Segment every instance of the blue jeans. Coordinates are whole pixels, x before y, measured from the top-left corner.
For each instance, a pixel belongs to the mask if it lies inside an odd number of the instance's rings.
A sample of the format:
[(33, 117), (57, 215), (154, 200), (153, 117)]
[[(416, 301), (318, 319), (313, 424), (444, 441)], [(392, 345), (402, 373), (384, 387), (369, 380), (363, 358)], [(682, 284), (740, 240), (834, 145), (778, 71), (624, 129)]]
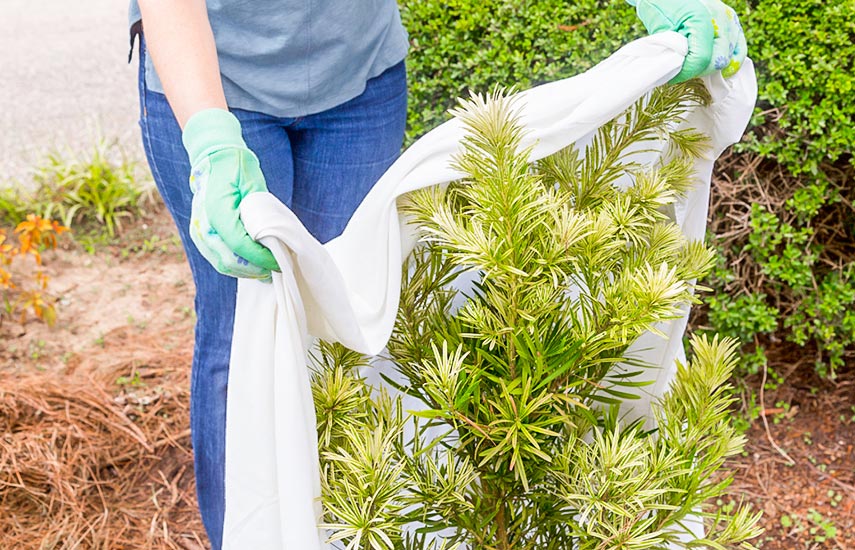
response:
[[(232, 111), (240, 121), (245, 141), (258, 157), (270, 191), (293, 210), (312, 234), (323, 243), (341, 234), (353, 212), (373, 185), (398, 156), (402, 145), (405, 126), (407, 97), (406, 70), (402, 62), (367, 83), (366, 89), (360, 96), (327, 111), (298, 118), (279, 118), (261, 113), (236, 109)], [(164, 95), (146, 89), (144, 67), (145, 45), (142, 41), (140, 51), (139, 89), (140, 101), (140, 123), (146, 156), (158, 189), (177, 226), (192, 272), (196, 289), (195, 306), (197, 317), (191, 379), (191, 428), (198, 501), (201, 515), (213, 549), (220, 550), (224, 513), (224, 467), (226, 395), (236, 293), (236, 279), (220, 275), (201, 255), (190, 240), (189, 227), (192, 194), (188, 183), (191, 167), (181, 141), (181, 131)]]

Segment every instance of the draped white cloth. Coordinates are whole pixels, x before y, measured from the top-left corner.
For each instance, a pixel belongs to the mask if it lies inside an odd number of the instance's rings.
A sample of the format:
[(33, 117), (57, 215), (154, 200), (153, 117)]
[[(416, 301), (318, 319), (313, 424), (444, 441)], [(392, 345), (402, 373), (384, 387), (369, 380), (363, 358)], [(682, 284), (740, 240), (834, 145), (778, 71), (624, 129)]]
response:
[[(402, 263), (412, 248), (413, 231), (400, 221), (395, 202), (408, 192), (460, 178), (449, 165), (465, 132), (460, 122), (453, 119), (424, 136), (403, 153), (372, 189), (340, 236), (323, 246), (312, 237), (293, 213), (269, 193), (250, 194), (241, 204), (241, 214), (250, 234), (272, 250), (282, 269), (270, 284), (246, 279), (239, 282), (228, 391), (226, 439), (226, 510), (223, 547), (227, 550), (319, 550), (327, 547), (326, 534), (317, 528), (321, 512), (316, 423), (306, 358), (311, 337), (337, 341), (354, 350), (373, 356), (383, 349), (392, 330), (398, 306)], [(675, 33), (663, 33), (632, 42), (586, 73), (519, 93), (517, 103), (526, 132), (523, 146), (533, 145), (532, 160), (545, 157), (572, 143), (584, 144), (599, 127), (678, 73), (688, 49), (685, 38)], [(677, 207), (674, 216), (688, 238), (703, 239), (713, 162), (726, 147), (740, 139), (749, 120), (756, 97), (756, 79), (749, 59), (738, 74), (727, 81), (717, 75), (705, 78), (713, 99), (711, 106), (692, 111), (688, 125), (711, 136), (713, 147), (695, 166), (700, 182)], [(649, 370), (648, 397), (627, 406), (630, 415), (647, 416), (651, 400), (663, 394), (673, 377), (675, 361), (681, 357), (686, 317), (659, 327), (668, 337), (645, 335), (633, 348), (637, 357), (660, 368)], [(653, 161), (659, 156), (652, 152), (647, 160)]]

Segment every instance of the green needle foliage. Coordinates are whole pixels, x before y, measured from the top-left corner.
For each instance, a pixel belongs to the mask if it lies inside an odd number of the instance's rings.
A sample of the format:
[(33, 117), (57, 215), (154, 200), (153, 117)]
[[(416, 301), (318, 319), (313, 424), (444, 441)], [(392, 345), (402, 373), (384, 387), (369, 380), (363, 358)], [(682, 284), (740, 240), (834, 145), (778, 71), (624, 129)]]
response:
[[(601, 129), (584, 151), (571, 147), (537, 163), (530, 162), (513, 102), (500, 93), (462, 103), (456, 112), (469, 131), (455, 164), (467, 177), (448, 186), (417, 192), (407, 208), (422, 230), (422, 245), (407, 267), (397, 325), (387, 349), (404, 383), (388, 382), (422, 402), (422, 411), (407, 411), (383, 389), (370, 389), (357, 374), (367, 359), (338, 346), (322, 344), (313, 383), (320, 433), (326, 525), (335, 540), (348, 549), (416, 550), (464, 548), (498, 550), (577, 550), (752, 547), (758, 517), (744, 506), (723, 509), (713, 503), (725, 494), (731, 479), (720, 470), (726, 458), (742, 451), (744, 441), (729, 424), (727, 380), (737, 361), (734, 341), (700, 338), (691, 341), (692, 361), (680, 366), (670, 392), (652, 406), (656, 430), (621, 415), (619, 404), (638, 395), (638, 374), (652, 367), (626, 356), (629, 346), (657, 324), (681, 317), (694, 300), (695, 281), (711, 269), (714, 254), (700, 242), (687, 242), (669, 212), (693, 184), (692, 160), (705, 149), (706, 138), (681, 124), (688, 109), (709, 99), (701, 82), (662, 88)], [(637, 153), (662, 140), (672, 145), (665, 161), (651, 167), (640, 162)], [(450, 283), (464, 270), (479, 274), (461, 307), (454, 307), (458, 291)], [(693, 534), (692, 521), (705, 521), (707, 535)]]

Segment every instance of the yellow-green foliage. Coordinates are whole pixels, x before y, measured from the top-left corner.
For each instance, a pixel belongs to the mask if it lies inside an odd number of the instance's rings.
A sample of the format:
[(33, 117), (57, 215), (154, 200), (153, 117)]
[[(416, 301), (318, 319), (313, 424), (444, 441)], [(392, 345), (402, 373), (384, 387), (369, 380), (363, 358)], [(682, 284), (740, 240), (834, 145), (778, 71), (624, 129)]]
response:
[[(691, 156), (702, 151), (704, 138), (691, 130), (670, 134), (676, 155), (656, 167), (634, 165), (631, 150), (644, 140), (663, 135), (683, 114), (687, 105), (707, 100), (699, 81), (663, 89), (616, 122), (605, 125), (583, 153), (572, 147), (532, 166), (509, 100), (500, 96), (465, 103), (457, 113), (469, 131), (456, 165), (467, 177), (445, 188), (418, 192), (408, 209), (422, 229), (424, 246), (407, 267), (398, 320), (387, 350), (403, 381), (399, 388), (424, 404), (412, 417), (384, 392), (372, 392), (356, 374), (366, 360), (339, 347), (323, 345), (313, 382), (321, 442), (326, 527), (350, 549), (433, 550), (458, 548), (584, 550), (750, 546), (757, 519), (747, 508), (723, 509), (714, 503), (725, 493), (730, 478), (719, 472), (726, 458), (740, 452), (745, 441), (731, 427), (726, 382), (736, 363), (733, 341), (694, 339), (692, 364), (679, 370), (672, 391), (652, 408), (661, 428), (657, 434), (619, 417), (619, 402), (637, 397), (639, 372), (653, 367), (625, 357), (628, 346), (658, 323), (679, 317), (692, 299), (693, 281), (711, 268), (713, 252), (699, 242), (688, 242), (667, 212), (692, 183)], [(481, 274), (460, 309), (451, 308), (457, 292), (447, 285), (462, 270)], [(691, 534), (685, 526), (686, 517), (700, 510), (712, 522), (707, 539)], [(634, 183), (625, 192), (616, 188), (617, 179), (628, 176)]]
[(139, 176), (136, 164), (125, 159), (115, 159), (116, 154), (103, 142), (98, 142), (89, 155), (73, 157), (54, 152), (48, 155), (34, 173), (34, 186), (17, 184), (0, 189), (0, 219), (9, 224), (19, 223), (31, 212), (43, 217), (56, 219), (79, 232), (112, 237), (122, 228), (123, 221), (132, 219), (140, 214), (142, 203), (148, 198), (148, 194), (138, 182)]

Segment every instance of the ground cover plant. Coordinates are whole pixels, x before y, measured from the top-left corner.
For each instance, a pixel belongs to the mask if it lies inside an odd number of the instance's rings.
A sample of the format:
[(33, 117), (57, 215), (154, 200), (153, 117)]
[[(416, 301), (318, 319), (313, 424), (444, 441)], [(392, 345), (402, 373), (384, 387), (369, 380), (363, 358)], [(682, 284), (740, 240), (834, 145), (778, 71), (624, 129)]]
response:
[[(693, 299), (694, 281), (712, 266), (713, 252), (699, 242), (688, 242), (665, 212), (692, 186), (692, 157), (704, 151), (704, 137), (690, 130), (672, 131), (688, 107), (708, 100), (702, 84), (697, 82), (661, 89), (603, 128), (584, 152), (572, 147), (533, 165), (523, 148), (511, 100), (500, 95), (464, 103), (457, 113), (470, 133), (456, 162), (467, 178), (446, 188), (417, 193), (409, 210), (423, 230), (424, 247), (407, 270), (397, 327), (387, 349), (403, 380), (396, 387), (423, 402), (424, 409), (411, 417), (384, 392), (372, 393), (355, 373), (365, 359), (338, 347), (323, 346), (314, 382), (321, 443), (327, 528), (349, 548), (423, 550), (427, 548), (560, 549), (654, 548), (664, 545), (752, 548), (758, 517), (743, 505), (727, 510), (715, 504), (731, 483), (727, 475), (716, 477), (726, 458), (740, 452), (745, 440), (730, 426), (726, 382), (738, 360), (731, 340), (694, 338), (690, 364), (680, 366), (671, 391), (651, 408), (658, 430), (621, 416), (620, 402), (637, 397), (639, 372), (652, 367), (625, 355), (630, 344), (658, 323), (677, 318)], [(675, 154), (655, 167), (633, 162), (633, 147), (665, 134)], [(459, 310), (450, 305), (458, 293), (447, 286), (460, 270), (482, 273)], [(707, 519), (708, 534), (697, 533), (697, 522)], [(633, 183), (623, 191), (616, 183), (627, 176)]]

